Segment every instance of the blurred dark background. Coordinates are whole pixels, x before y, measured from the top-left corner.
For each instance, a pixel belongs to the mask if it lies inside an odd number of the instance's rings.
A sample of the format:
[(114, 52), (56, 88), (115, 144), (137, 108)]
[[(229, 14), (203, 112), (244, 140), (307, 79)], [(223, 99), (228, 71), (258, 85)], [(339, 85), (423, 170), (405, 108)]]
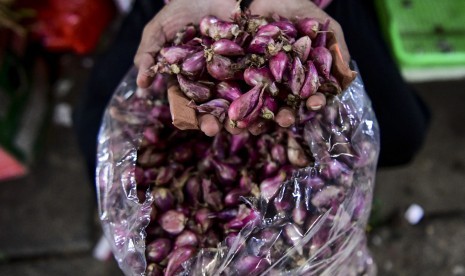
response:
[[(0, 253), (0, 275), (122, 275), (113, 258), (98, 246), (102, 234), (100, 228), (93, 189), (93, 180), (89, 177), (83, 157), (77, 145), (72, 116), (97, 57), (108, 48), (131, 1), (60, 0), (24, 1), (0, 0)], [(440, 37), (430, 35), (427, 43), (421, 40), (409, 41), (409, 47), (425, 55), (436, 50), (432, 66), (423, 59), (407, 60), (392, 49), (403, 75), (432, 110), (432, 121), (425, 144), (412, 162), (404, 166), (378, 170), (371, 220), (367, 230), (370, 248), (374, 255), (380, 275), (465, 275), (465, 169), (465, 107), (465, 63), (449, 62), (451, 53), (460, 59), (465, 53), (463, 30), (453, 30), (453, 34), (461, 33), (462, 41), (448, 37), (448, 26), (432, 25), (432, 32)], [(383, 7), (414, 9), (416, 1), (391, 1), (400, 3), (398, 7)], [(406, 218), (407, 210), (414, 210), (413, 217)], [(384, 28), (392, 19), (384, 18)], [(437, 11), (446, 12), (447, 7), (439, 7)], [(395, 40), (395, 33), (385, 37)], [(410, 29), (409, 39), (415, 37)]]

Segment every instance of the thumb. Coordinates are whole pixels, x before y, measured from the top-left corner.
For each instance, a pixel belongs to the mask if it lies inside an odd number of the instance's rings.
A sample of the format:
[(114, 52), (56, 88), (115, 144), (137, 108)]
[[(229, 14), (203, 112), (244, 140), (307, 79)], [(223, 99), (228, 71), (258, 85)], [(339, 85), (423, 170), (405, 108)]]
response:
[(156, 54), (166, 42), (166, 38), (163, 32), (163, 29), (158, 20), (156, 17), (146, 25), (142, 34), (142, 38), (135, 56), (134, 59), (134, 63), (138, 70), (137, 81), (137, 85), (142, 88), (147, 88), (153, 81), (153, 74), (150, 69), (155, 63), (154, 57)]

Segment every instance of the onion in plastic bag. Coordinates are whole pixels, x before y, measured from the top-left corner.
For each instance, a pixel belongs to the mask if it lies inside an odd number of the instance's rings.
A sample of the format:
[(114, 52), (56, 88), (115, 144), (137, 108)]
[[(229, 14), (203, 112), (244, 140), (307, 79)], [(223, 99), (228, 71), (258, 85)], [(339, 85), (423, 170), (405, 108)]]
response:
[[(379, 151), (379, 131), (377, 122), (359, 75), (342, 94), (329, 100), (326, 107), (299, 126), (303, 140), (312, 152), (314, 160), (312, 166), (292, 169), (277, 187), (276, 192), (257, 198), (242, 198), (245, 207), (256, 215), (241, 230), (214, 247), (192, 249), (186, 258), (185, 251), (176, 253), (186, 260), (172, 271), (182, 275), (376, 275), (376, 267), (366, 247), (365, 229), (370, 212), (377, 159)], [(135, 82), (137, 73), (134, 68), (127, 75), (117, 89), (105, 113), (98, 140), (97, 185), (100, 217), (105, 235), (110, 241), (117, 262), (126, 275), (144, 275), (147, 267), (146, 252), (146, 229), (150, 222), (154, 198), (148, 189), (144, 196), (146, 201), (141, 202), (138, 197), (136, 164), (138, 150), (141, 146), (147, 126), (162, 122), (158, 118), (170, 121), (166, 108), (167, 104), (162, 91), (138, 89)], [(155, 141), (162, 147), (165, 141)]]

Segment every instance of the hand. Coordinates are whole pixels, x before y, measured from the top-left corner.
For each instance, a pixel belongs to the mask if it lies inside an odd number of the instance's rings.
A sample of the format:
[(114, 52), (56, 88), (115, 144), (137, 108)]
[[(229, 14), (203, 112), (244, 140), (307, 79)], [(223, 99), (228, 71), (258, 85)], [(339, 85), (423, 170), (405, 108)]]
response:
[[(138, 86), (145, 88), (151, 85), (153, 78), (148, 69), (154, 65), (154, 56), (166, 42), (172, 40), (179, 29), (190, 23), (197, 23), (204, 15), (213, 15), (223, 20), (229, 20), (231, 13), (235, 9), (236, 2), (232, 0), (202, 0), (196, 1), (178, 0), (174, 0), (164, 7), (145, 27), (140, 45), (134, 60), (135, 64), (139, 70), (137, 81)], [(280, 0), (254, 0), (250, 7), (252, 14), (259, 14), (267, 17), (276, 14), (289, 18), (308, 17), (312, 17), (323, 21), (330, 17), (322, 10), (308, 0), (278, 1)], [(198, 116), (200, 128), (207, 136), (215, 136), (223, 127), (213, 115), (206, 114)], [(340, 45), (341, 52), (343, 57), (347, 63), (350, 59), (341, 28), (336, 21), (331, 20), (329, 29), (333, 30)], [(293, 124), (295, 120), (295, 113), (290, 109), (284, 108), (276, 114), (275, 120), (281, 127), (287, 127)], [(326, 97), (321, 93), (316, 93), (307, 100), (307, 107), (312, 110), (320, 110), (326, 103)], [(266, 130), (265, 124), (261, 123), (256, 123), (248, 129), (251, 133), (256, 135), (261, 133)], [(229, 124), (229, 120), (225, 120), (224, 128), (232, 134), (241, 133), (244, 129), (231, 128)]]

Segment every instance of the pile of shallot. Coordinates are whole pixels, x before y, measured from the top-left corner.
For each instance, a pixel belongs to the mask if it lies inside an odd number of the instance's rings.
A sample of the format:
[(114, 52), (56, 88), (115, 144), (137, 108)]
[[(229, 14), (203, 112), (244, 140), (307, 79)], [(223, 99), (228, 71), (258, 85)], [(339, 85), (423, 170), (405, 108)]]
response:
[[(165, 106), (154, 106), (150, 113), (159, 115), (159, 123), (144, 128), (142, 146), (139, 150), (135, 174), (140, 202), (144, 201), (146, 190), (150, 188), (153, 199), (151, 222), (147, 228), (147, 245), (146, 256), (148, 263), (149, 275), (157, 275), (154, 271), (165, 271), (165, 275), (173, 275), (180, 269), (183, 262), (195, 256), (200, 248), (215, 248), (222, 241), (235, 236), (249, 222), (260, 219), (259, 214), (245, 204), (249, 197), (270, 199), (274, 196), (284, 181), (289, 177), (295, 169), (311, 165), (312, 160), (310, 150), (303, 141), (302, 130), (278, 128), (269, 133), (254, 137), (248, 131), (233, 136), (224, 130), (212, 139), (197, 131), (181, 131), (169, 125), (170, 119), (169, 109)], [(304, 222), (306, 210), (302, 206), (292, 208), (293, 202), (290, 200), (287, 207), (278, 202), (278, 208), (291, 208), (291, 217), (300, 224)]]
[(139, 99), (130, 104), (142, 112), (141, 106), (147, 106), (145, 113), (150, 114), (149, 125), (144, 128), (135, 171), (139, 201), (143, 203), (149, 190), (153, 201), (150, 222), (146, 229), (146, 245), (147, 275), (176, 275), (186, 269), (186, 261), (210, 264), (208, 275), (218, 270), (228, 254), (232, 253), (229, 267), (224, 268), (226, 275), (258, 275), (284, 259), (275, 269), (295, 270), (308, 260), (319, 260), (318, 265), (305, 269), (310, 271), (327, 267), (331, 259), (340, 254), (347, 254), (349, 244), (352, 251), (362, 245), (359, 240), (350, 241), (349, 236), (363, 236), (363, 229), (354, 225), (366, 219), (371, 195), (353, 183), (363, 183), (371, 177), (377, 155), (375, 147), (367, 140), (358, 145), (359, 153), (352, 145), (349, 138), (353, 133), (354, 122), (346, 109), (332, 102), (321, 112), (312, 117), (307, 125), (284, 128), (274, 125), (268, 133), (256, 136), (246, 132), (233, 135), (224, 130), (211, 139), (198, 131), (180, 131), (170, 124), (169, 108), (158, 101), (148, 103), (146, 99)]
[(233, 22), (222, 21), (213, 16), (204, 17), (200, 22), (199, 26), (189, 25), (179, 32), (173, 42), (160, 50), (156, 58), (156, 64), (150, 69), (155, 73), (165, 73), (176, 75), (178, 84), (185, 96), (192, 100), (189, 105), (201, 114), (213, 114), (221, 124), (226, 120), (231, 128), (250, 128), (254, 134), (264, 133), (270, 126), (270, 121), (275, 120), (282, 126), (287, 127), (295, 123), (298, 110), (307, 107), (311, 109), (311, 101), (306, 102), (309, 97), (318, 93), (335, 96), (341, 92), (341, 85), (331, 72), (333, 60), (332, 54), (327, 47), (327, 34), (329, 30), (329, 19), (322, 24), (311, 18), (302, 18), (294, 22), (281, 17), (270, 19), (241, 13), (235, 17)]

